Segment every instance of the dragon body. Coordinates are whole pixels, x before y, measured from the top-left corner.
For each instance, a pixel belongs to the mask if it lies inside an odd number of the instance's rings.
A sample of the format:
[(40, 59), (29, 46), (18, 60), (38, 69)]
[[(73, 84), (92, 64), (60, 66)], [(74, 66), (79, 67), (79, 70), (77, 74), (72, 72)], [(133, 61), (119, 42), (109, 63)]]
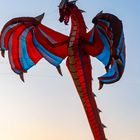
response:
[(68, 51), (67, 66), (69, 70), (75, 84), (76, 88), (78, 92), (88, 118), (91, 129), (95, 137), (95, 140), (105, 140), (105, 135), (103, 130), (103, 126), (100, 119), (99, 114), (99, 113), (95, 100), (94, 95), (92, 92), (92, 80), (91, 67), (90, 56), (86, 53), (85, 53), (83, 49), (85, 46), (85, 45), (81, 40), (86, 34), (86, 27), (81, 13), (77, 7), (76, 7), (72, 9), (71, 13), (76, 13), (71, 16), (72, 28), (71, 30), (69, 43), (68, 47)]
[(82, 14), (83, 10), (80, 10), (76, 5), (76, 1), (62, 0), (59, 6), (59, 10), (60, 16), (59, 21), (63, 22), (67, 25), (71, 17), (71, 29), (70, 36), (66, 36), (51, 29), (41, 24), (41, 19), (42, 21), (44, 15), (41, 15), (35, 18), (30, 17), (26, 17), (16, 18), (9, 21), (4, 27), (1, 33), (0, 40), (0, 45), (2, 56), (4, 56), (4, 52), (8, 49), (8, 55), (12, 70), (19, 75), (22, 81), (24, 81), (24, 74), (42, 58), (44, 58), (51, 64), (55, 66), (60, 74), (62, 75), (60, 64), (67, 57), (66, 64), (71, 75), (85, 111), (95, 140), (106, 140), (104, 129), (105, 126), (102, 123), (99, 114), (100, 111), (97, 107), (95, 100), (95, 95), (92, 90), (92, 68), (91, 63), (90, 56), (95, 57), (104, 64), (107, 73), (97, 79), (99, 79), (100, 90), (104, 84), (110, 84), (115, 82), (119, 80), (124, 72), (125, 64), (125, 47), (123, 30), (122, 23), (117, 17), (111, 14), (100, 12), (93, 20), (94, 26), (88, 33), (87, 30), (86, 25)]

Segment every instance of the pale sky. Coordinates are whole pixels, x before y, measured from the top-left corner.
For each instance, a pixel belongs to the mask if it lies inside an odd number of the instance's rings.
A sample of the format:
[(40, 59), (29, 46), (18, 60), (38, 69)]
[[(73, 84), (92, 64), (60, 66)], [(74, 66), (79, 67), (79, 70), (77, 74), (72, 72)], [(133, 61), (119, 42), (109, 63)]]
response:
[[(31, 69), (25, 77), (26, 82), (22, 83), (18, 76), (13, 73), (10, 67), (7, 57), (4, 59), (0, 56), (0, 125), (0, 140), (94, 140), (83, 108), (73, 83), (64, 61), (62, 64), (63, 78), (58, 74), (54, 67), (44, 60), (40, 61), (36, 66)], [(122, 78), (119, 82), (112, 85), (105, 85), (102, 91), (98, 91), (98, 84), (97, 77), (102, 75), (104, 73), (103, 66), (94, 58), (92, 58), (92, 63), (94, 80), (93, 87), (94, 91), (97, 95), (97, 102), (98, 106), (102, 111), (101, 115), (102, 121), (107, 127), (105, 130), (106, 136), (109, 140), (140, 140), (140, 74), (139, 76), (140, 70), (140, 49), (139, 45), (140, 37), (139, 33), (140, 31), (139, 25), (140, 25), (140, 0), (116, 0), (79, 0), (78, 3), (79, 8), (85, 10), (84, 17), (87, 25), (90, 29), (94, 26), (91, 22), (93, 17), (102, 10), (116, 15), (123, 21), (127, 52), (127, 62), (125, 72)], [(12, 18), (22, 16), (36, 16), (44, 12), (46, 13), (43, 23), (49, 27), (65, 34), (69, 34), (70, 27), (58, 22), (59, 15), (58, 14), (58, 8), (59, 0), (26, 0), (22, 1), (16, 0), (0, 0), (0, 31), (5, 23)]]

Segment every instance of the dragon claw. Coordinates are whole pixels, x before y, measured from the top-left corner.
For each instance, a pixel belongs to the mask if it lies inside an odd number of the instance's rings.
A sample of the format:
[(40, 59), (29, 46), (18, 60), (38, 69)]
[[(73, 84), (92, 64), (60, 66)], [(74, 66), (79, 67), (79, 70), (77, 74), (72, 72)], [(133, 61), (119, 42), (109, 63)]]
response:
[(2, 57), (5, 57), (5, 51), (3, 49), (1, 52)]
[(99, 89), (100, 91), (103, 87), (103, 84), (100, 80), (99, 85)]

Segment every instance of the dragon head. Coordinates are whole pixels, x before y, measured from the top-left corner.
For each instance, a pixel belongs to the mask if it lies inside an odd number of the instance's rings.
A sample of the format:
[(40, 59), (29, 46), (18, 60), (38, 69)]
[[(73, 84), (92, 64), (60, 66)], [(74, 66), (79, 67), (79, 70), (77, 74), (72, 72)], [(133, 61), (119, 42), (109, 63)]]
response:
[(58, 7), (59, 7), (59, 12), (60, 16), (59, 20), (60, 22), (64, 22), (66, 26), (68, 24), (71, 13), (71, 10), (76, 3), (77, 0), (72, 1), (66, 0), (61, 0), (61, 1)]

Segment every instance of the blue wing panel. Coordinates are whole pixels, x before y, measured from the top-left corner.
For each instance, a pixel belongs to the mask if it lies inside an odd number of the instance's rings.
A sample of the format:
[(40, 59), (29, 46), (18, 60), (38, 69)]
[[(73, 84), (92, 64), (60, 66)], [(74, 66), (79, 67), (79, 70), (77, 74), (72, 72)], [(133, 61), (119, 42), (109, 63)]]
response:
[(102, 76), (101, 79), (99, 78), (101, 82), (106, 83), (112, 83), (118, 79), (119, 77), (119, 73), (117, 63), (114, 59), (114, 62), (112, 66), (105, 75)]
[(19, 56), (20, 60), (20, 62), (24, 70), (28, 70), (30, 68), (34, 65), (35, 65), (33, 61), (31, 59), (28, 54), (26, 43), (26, 39), (27, 35), (31, 28), (32, 27), (28, 28), (25, 30), (23, 32), (20, 37), (19, 42), (19, 49), (20, 55), (19, 53), (20, 58)]
[(108, 65), (110, 58), (110, 53), (111, 55), (110, 50), (110, 46), (108, 41), (105, 35), (98, 30), (98, 32), (102, 41), (104, 45), (104, 48), (101, 54), (99, 54), (96, 58), (99, 60), (106, 66)]

